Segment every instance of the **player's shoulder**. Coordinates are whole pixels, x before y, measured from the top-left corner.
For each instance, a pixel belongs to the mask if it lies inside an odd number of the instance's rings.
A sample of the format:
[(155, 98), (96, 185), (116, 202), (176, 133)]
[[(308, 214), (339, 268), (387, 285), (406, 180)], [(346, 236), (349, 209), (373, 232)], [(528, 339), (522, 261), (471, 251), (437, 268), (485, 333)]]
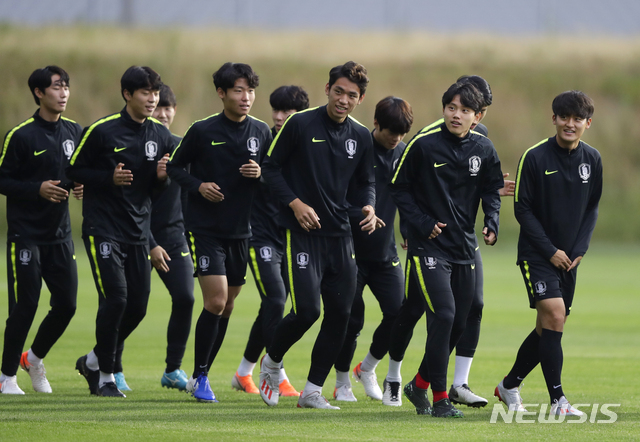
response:
[(97, 120), (90, 125), (86, 130), (90, 132), (93, 131), (110, 130), (114, 126), (120, 124), (122, 121), (122, 116), (120, 112), (103, 117)]
[(601, 156), (598, 150), (592, 146), (585, 142), (581, 140), (580, 143), (584, 152), (584, 154), (592, 157), (597, 159), (601, 159)]
[(251, 124), (260, 130), (265, 132), (269, 132), (270, 134), (270, 128), (268, 124), (262, 120), (259, 119), (251, 115), (248, 115), (249, 120)]
[(5, 141), (7, 142), (11, 139), (19, 139), (25, 136), (28, 136), (32, 131), (34, 127), (33, 123), (35, 122), (35, 117), (30, 117), (15, 126), (8, 131), (5, 137)]

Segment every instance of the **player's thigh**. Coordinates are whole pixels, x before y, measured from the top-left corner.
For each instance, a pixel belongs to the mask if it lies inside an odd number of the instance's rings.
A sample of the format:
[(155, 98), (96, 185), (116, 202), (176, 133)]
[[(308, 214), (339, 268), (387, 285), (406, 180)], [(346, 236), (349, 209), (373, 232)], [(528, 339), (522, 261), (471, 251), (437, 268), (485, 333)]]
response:
[(38, 245), (31, 244), (20, 242), (9, 242), (7, 245), (7, 270), (9, 305), (9, 313), (18, 302), (22, 304), (36, 308), (38, 303), (42, 284), (42, 278), (40, 250)]
[(337, 238), (329, 238), (326, 243), (324, 252), (327, 265), (322, 279), (321, 288), (325, 312), (329, 309), (334, 309), (338, 312), (349, 312), (356, 292), (356, 286), (358, 269), (355, 260), (355, 254), (353, 244), (351, 237), (339, 237)]
[(397, 256), (394, 260), (378, 264), (375, 269), (370, 275), (368, 284), (370, 289), (377, 300), (383, 313), (391, 315), (397, 315), (402, 305), (404, 298), (404, 274), (399, 259)]
[(276, 300), (282, 299), (283, 305), (286, 298), (286, 292), (282, 269), (283, 265), (282, 258), (282, 252), (277, 250), (271, 245), (251, 245), (249, 251), (249, 264), (261, 297)]
[(75, 308), (78, 288), (78, 282), (77, 265), (73, 241), (69, 241), (64, 243), (46, 246), (43, 250), (42, 272), (43, 278), (51, 293), (51, 306), (61, 306)]
[(285, 287), (291, 297), (292, 305), (292, 311), (296, 314), (307, 314), (311, 318), (319, 316), (320, 312), (320, 297), (324, 258), (321, 254), (322, 248), (322, 238), (294, 232), (287, 229), (285, 239), (285, 248), (283, 260), (286, 274)]

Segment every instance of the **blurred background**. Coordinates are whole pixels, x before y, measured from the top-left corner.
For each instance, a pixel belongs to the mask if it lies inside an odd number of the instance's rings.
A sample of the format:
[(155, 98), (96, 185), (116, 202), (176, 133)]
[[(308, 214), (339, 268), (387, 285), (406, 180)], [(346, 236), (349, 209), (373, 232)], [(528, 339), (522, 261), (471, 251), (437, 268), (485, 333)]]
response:
[[(599, 1), (591, 0), (499, 0), (443, 2), (427, 0), (315, 1), (273, 0), (183, 0), (0, 0), (0, 133), (5, 134), (37, 109), (26, 83), (32, 70), (53, 63), (65, 68), (71, 76), (71, 95), (65, 116), (85, 126), (124, 107), (119, 85), (121, 74), (131, 65), (150, 65), (176, 93), (179, 107), (172, 131), (182, 136), (192, 122), (222, 110), (210, 75), (226, 61), (250, 63), (261, 77), (252, 115), (272, 125), (268, 95), (282, 84), (299, 84), (309, 92), (312, 106), (326, 104), (324, 89), (330, 68), (352, 59), (366, 65), (371, 80), (365, 99), (352, 116), (372, 128), (375, 103), (386, 95), (397, 95), (412, 103), (415, 122), (405, 141), (442, 115), (441, 95), (461, 74), (481, 74), (492, 85), (494, 101), (484, 121), (503, 163), (503, 170), (514, 177), (519, 158), (527, 148), (554, 134), (550, 101), (560, 92), (580, 88), (594, 99), (596, 108), (592, 126), (582, 138), (601, 152), (605, 171), (605, 186), (594, 240), (618, 243), (640, 243), (640, 3), (636, 0)], [(501, 241), (516, 241), (518, 228), (509, 198), (504, 200), (501, 221)], [(70, 203), (76, 236), (80, 234), (81, 203)], [(0, 200), (0, 232), (6, 231), (4, 202)]]

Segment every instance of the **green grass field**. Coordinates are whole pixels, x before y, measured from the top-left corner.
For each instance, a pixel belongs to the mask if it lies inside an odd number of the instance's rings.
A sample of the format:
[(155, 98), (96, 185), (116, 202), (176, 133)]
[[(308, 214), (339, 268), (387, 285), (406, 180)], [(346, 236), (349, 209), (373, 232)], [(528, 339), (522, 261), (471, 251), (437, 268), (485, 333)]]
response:
[[(237, 301), (226, 339), (210, 374), (211, 385), (221, 403), (203, 405), (184, 393), (160, 388), (160, 377), (164, 366), (165, 336), (170, 302), (166, 290), (155, 274), (147, 317), (126, 343), (124, 363), (127, 380), (133, 390), (124, 401), (90, 396), (85, 380), (74, 370), (75, 359), (89, 351), (94, 343), (94, 325), (97, 297), (82, 244), (77, 241), (80, 276), (78, 310), (67, 331), (46, 359), (47, 375), (55, 392), (49, 395), (33, 393), (28, 374), (19, 370), (18, 381), (26, 396), (0, 395), (0, 440), (31, 440), (190, 440), (204, 437), (215, 440), (389, 440), (633, 440), (640, 439), (640, 393), (637, 377), (640, 354), (640, 326), (638, 322), (640, 283), (636, 275), (640, 247), (596, 244), (581, 263), (576, 301), (564, 334), (564, 387), (572, 403), (617, 403), (617, 423), (543, 424), (490, 423), (494, 386), (509, 370), (520, 342), (533, 327), (535, 313), (529, 310), (515, 258), (515, 246), (504, 241), (495, 248), (483, 248), (485, 275), (485, 307), (481, 340), (471, 372), (470, 384), (476, 392), (491, 399), (486, 409), (464, 409), (465, 419), (441, 420), (417, 415), (406, 398), (401, 408), (385, 407), (366, 398), (360, 384), (353, 384), (358, 403), (341, 404), (341, 411), (297, 410), (295, 398), (282, 398), (278, 407), (268, 408), (259, 397), (231, 390), (230, 381), (239, 363), (250, 328), (258, 309), (258, 296), (251, 277)], [(292, 383), (300, 389), (304, 385), (312, 347), (318, 328), (317, 324), (289, 352), (284, 360)], [(423, 353), (425, 335), (423, 319), (418, 326), (402, 368), (405, 383), (413, 377)], [(366, 353), (374, 329), (380, 317), (374, 298), (367, 292), (367, 319), (354, 360), (356, 364)], [(544, 403), (549, 399), (539, 367), (527, 378), (522, 393), (525, 403)], [(193, 363), (193, 335), (182, 367), (189, 373)], [(36, 325), (45, 315), (49, 293), (44, 289)], [(325, 384), (324, 395), (331, 397), (335, 379), (332, 373)], [(6, 299), (6, 277), (3, 263), (0, 298)], [(387, 367), (386, 358), (376, 370), (381, 384)], [(203, 304), (197, 288), (195, 317)], [(3, 325), (7, 310), (3, 306), (0, 321)], [(33, 329), (26, 345), (33, 339)]]

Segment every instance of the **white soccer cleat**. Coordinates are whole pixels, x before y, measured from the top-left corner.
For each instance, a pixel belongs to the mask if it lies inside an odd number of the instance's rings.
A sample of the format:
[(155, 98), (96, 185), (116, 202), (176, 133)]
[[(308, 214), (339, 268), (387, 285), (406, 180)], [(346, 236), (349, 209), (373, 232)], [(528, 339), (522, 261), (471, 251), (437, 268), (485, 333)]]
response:
[(332, 406), (321, 393), (317, 392), (310, 393), (308, 396), (304, 397), (304, 393), (302, 392), (299, 398), (297, 406), (299, 408), (307, 408), (326, 409), (339, 410), (340, 408), (336, 406)]
[(551, 407), (550, 415), (554, 415), (561, 416), (561, 415), (568, 416), (583, 416), (584, 414), (583, 412), (573, 407), (568, 401), (564, 395), (559, 400), (555, 400)]
[(522, 399), (519, 392), (521, 388), (515, 387), (510, 389), (506, 389), (503, 384), (503, 381), (500, 381), (495, 390), (494, 394), (499, 400), (503, 402), (507, 405), (509, 410), (513, 410), (517, 412), (524, 412), (528, 411), (523, 407)]
[(279, 379), (280, 371), (279, 367), (272, 369), (267, 368), (264, 362), (264, 355), (261, 361), (259, 380), (259, 388), (261, 397), (266, 404), (270, 406), (274, 406), (278, 404), (279, 400)]
[(333, 396), (335, 400), (339, 401), (352, 402), (357, 402), (357, 398), (354, 395), (352, 389), (350, 385), (343, 385), (340, 387), (335, 387)]
[(37, 392), (44, 393), (52, 393), (51, 387), (46, 377), (46, 372), (43, 362), (38, 365), (33, 365), (28, 362), (27, 356), (28, 352), (24, 352), (21, 356), (20, 363), (21, 368), (29, 374), (31, 378), (32, 382), (33, 389)]
[(17, 376), (16, 375), (12, 376), (7, 376), (4, 381), (0, 383), (0, 393), (4, 394), (23, 395), (25, 394), (23, 390), (21, 390), (17, 383)]
[(365, 390), (365, 394), (369, 397), (375, 400), (382, 400), (383, 396), (382, 392), (377, 382), (377, 377), (375, 371), (368, 372), (361, 370), (361, 361), (353, 370), (353, 378), (358, 382), (362, 383)]
[(384, 388), (382, 400), (383, 405), (390, 406), (402, 406), (402, 401), (400, 391), (401, 382), (389, 382), (385, 379), (383, 383), (383, 388)]
[(190, 376), (187, 383), (185, 391), (192, 394), (195, 390), (196, 379), (193, 378), (193, 376)]
[(455, 387), (452, 384), (449, 394), (450, 401), (455, 404), (461, 404), (466, 405), (470, 407), (478, 408), (486, 406), (488, 402), (485, 398), (479, 396), (472, 391), (467, 384), (462, 384), (462, 385)]

